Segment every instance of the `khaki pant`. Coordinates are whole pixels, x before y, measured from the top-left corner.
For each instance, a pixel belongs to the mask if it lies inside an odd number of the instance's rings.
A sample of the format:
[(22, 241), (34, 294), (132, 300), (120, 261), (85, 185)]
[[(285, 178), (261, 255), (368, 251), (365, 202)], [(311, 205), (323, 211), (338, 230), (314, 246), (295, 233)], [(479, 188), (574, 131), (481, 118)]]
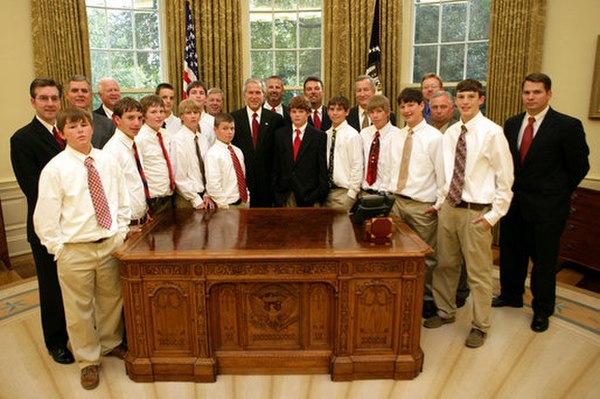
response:
[(435, 251), (426, 256), (426, 267), (425, 282), (424, 299), (429, 301), (433, 300), (432, 287), (432, 281), (433, 271), (437, 264), (437, 236), (438, 218), (436, 213), (426, 213), (424, 212), (434, 204), (426, 203), (410, 199), (403, 198), (395, 194), (395, 201), (391, 213), (399, 217), (424, 241)]
[(349, 189), (343, 188), (336, 188), (330, 190), (326, 199), (323, 204), (324, 207), (340, 207), (349, 210), (352, 206), (354, 204), (355, 200), (351, 198), (347, 195)]
[(433, 293), (439, 316), (446, 318), (454, 316), (456, 312), (456, 305), (455, 298), (461, 270), (461, 262), (464, 255), (473, 304), (472, 327), (487, 333), (490, 326), (491, 303), (492, 297), (492, 278), (493, 258), (491, 246), (492, 240), (492, 232), (484, 227), (482, 223), (472, 223), (478, 217), (488, 212), (489, 208), (479, 211), (462, 208), (453, 208), (444, 202), (438, 214), (438, 263), (433, 275)]
[(111, 255), (122, 243), (122, 236), (118, 234), (99, 243), (66, 243), (57, 261), (57, 270), (63, 298), (68, 332), (73, 354), (81, 369), (91, 365), (100, 365), (100, 356), (109, 352), (122, 342), (123, 330), (122, 316), (123, 308), (123, 303), (119, 273), (119, 262)]

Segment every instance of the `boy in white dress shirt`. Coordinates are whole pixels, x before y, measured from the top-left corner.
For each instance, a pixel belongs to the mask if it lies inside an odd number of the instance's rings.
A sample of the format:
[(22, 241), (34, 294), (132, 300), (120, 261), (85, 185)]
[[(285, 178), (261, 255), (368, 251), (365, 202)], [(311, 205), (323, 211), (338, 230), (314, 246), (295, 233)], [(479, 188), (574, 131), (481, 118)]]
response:
[(172, 85), (168, 83), (161, 83), (156, 87), (155, 94), (157, 95), (163, 100), (165, 112), (165, 117), (163, 127), (167, 130), (172, 134), (174, 134), (181, 128), (182, 124), (180, 119), (174, 113), (174, 107), (176, 103), (175, 95), (176, 95), (175, 91)]
[(136, 145), (141, 159), (142, 165), (148, 185), (152, 211), (156, 214), (172, 207), (172, 197), (175, 189), (174, 166), (171, 156), (172, 151), (171, 147), (172, 135), (166, 129), (162, 128), (165, 116), (163, 100), (158, 95), (147, 95), (140, 100), (144, 117), (144, 124), (135, 138)]
[(435, 328), (455, 321), (456, 307), (456, 294), (461, 268), (462, 256), (465, 260), (473, 304), (471, 330), (465, 342), (466, 347), (477, 348), (484, 344), (491, 321), (492, 281), (493, 264), (491, 227), (507, 212), (512, 198), (513, 168), (512, 157), (502, 128), (483, 116), (479, 108), (484, 101), (482, 84), (476, 80), (466, 79), (457, 84), (455, 101), (461, 115), (460, 121), (449, 128), (443, 136), (442, 143), (445, 181), (441, 194), (445, 201), (438, 208), (438, 263), (433, 274), (433, 293), (438, 314), (425, 320), (424, 327)]
[(67, 143), (65, 150), (51, 160), (42, 171), (39, 183), (39, 195), (34, 214), (35, 229), (42, 243), (56, 259), (59, 280), (63, 297), (69, 337), (74, 356), (81, 370), (80, 381), (83, 388), (92, 390), (99, 384), (99, 368), (101, 354), (124, 358), (126, 350), (122, 345), (122, 314), (123, 306), (118, 261), (111, 255), (123, 242), (126, 236), (130, 219), (129, 199), (122, 171), (112, 156), (91, 146), (93, 128), (89, 112), (76, 108), (68, 108), (58, 115), (57, 124)]
[(183, 126), (174, 136), (173, 149), (176, 166), (175, 180), (176, 188), (176, 194), (175, 203), (177, 208), (214, 209), (214, 203), (206, 192), (206, 174), (204, 169), (206, 153), (213, 143), (212, 138), (209, 134), (199, 129), (199, 122), (201, 107), (193, 99), (182, 100), (179, 106), (180, 114)]
[(231, 115), (222, 113), (215, 115), (215, 132), (217, 137), (217, 141), (208, 151), (205, 158), (206, 176), (206, 185), (207, 191), (216, 204), (218, 208), (222, 209), (235, 208), (247, 208), (249, 203), (249, 194), (245, 180), (245, 169), (243, 153), (239, 148), (231, 144), (235, 131), (234, 119)]
[(437, 211), (434, 205), (441, 205), (440, 191), (444, 181), (443, 166), (441, 155), (442, 134), (426, 122), (423, 115), (424, 101), (422, 92), (415, 88), (405, 88), (398, 97), (399, 112), (406, 123), (405, 127), (391, 137), (388, 145), (383, 149), (382, 157), (390, 172), (384, 190), (396, 195), (392, 213), (399, 217), (425, 241), (434, 251), (426, 256), (426, 268), (423, 315), (428, 318), (436, 313), (431, 288), (432, 274), (436, 264), (437, 230)]
[(329, 192), (322, 206), (331, 207), (341, 207), (347, 209), (351, 208), (359, 192), (363, 175), (363, 165), (362, 140), (358, 132), (346, 122), (349, 111), (349, 100), (342, 96), (335, 96), (329, 100), (327, 107), (327, 113), (332, 122), (332, 127), (326, 131), (327, 137), (327, 158), (329, 185)]

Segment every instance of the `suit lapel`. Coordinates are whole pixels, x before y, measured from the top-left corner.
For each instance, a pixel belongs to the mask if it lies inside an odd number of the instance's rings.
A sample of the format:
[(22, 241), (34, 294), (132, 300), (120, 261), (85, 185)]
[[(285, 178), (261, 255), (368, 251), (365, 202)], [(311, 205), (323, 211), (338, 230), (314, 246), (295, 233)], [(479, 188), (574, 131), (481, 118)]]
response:
[(303, 155), (307, 150), (308, 147), (310, 146), (313, 139), (313, 133), (309, 127), (307, 126), (304, 133), (298, 153), (296, 160), (297, 163)]
[(52, 135), (40, 121), (35, 117), (34, 117), (32, 122), (32, 126), (36, 129), (37, 135), (42, 142), (54, 149), (57, 153), (62, 151), (59, 145)]
[(535, 160), (537, 152), (539, 151), (540, 146), (542, 146), (544, 142), (550, 138), (553, 133), (552, 127), (554, 123), (555, 113), (551, 107), (545, 116), (536, 133), (529, 149), (523, 163), (523, 166), (527, 165), (533, 159)]

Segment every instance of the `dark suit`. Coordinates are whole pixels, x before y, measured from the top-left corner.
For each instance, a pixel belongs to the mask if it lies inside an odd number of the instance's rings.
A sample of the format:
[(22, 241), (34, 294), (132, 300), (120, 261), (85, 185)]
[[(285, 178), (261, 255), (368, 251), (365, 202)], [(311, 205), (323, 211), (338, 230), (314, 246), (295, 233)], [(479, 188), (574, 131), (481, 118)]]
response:
[(283, 206), (286, 202), (288, 195), (293, 192), (298, 206), (312, 206), (316, 203), (324, 201), (327, 196), (329, 187), (328, 182), (326, 154), (327, 137), (325, 133), (307, 124), (296, 160), (293, 159), (293, 138), (294, 132), (293, 125), (284, 126), (275, 132), (274, 145), (273, 188), (276, 206)]
[(235, 133), (232, 143), (241, 149), (244, 155), (244, 159), (246, 170), (246, 180), (250, 195), (250, 207), (271, 207), (273, 204), (273, 195), (271, 189), (271, 176), (273, 153), (273, 135), (276, 129), (280, 127), (283, 123), (282, 117), (278, 114), (266, 109), (262, 109), (258, 134), (258, 141), (255, 149), (252, 140), (252, 131), (248, 117), (247, 108), (244, 107), (231, 113), (235, 123)]
[[(346, 120), (351, 126), (359, 132), (360, 132), (362, 128), (361, 126), (359, 114), (359, 108), (360, 107), (356, 106), (351, 108), (347, 117)], [(397, 122), (395, 114), (392, 112), (390, 112), (389, 119), (392, 124), (392, 125), (397, 126)]]
[(105, 117), (108, 118), (108, 116), (105, 111), (102, 105), (102, 103), (98, 108), (93, 111), (95, 113)]
[(53, 258), (41, 244), (33, 225), (33, 214), (38, 196), (38, 182), (41, 171), (50, 160), (62, 150), (49, 132), (35, 116), (31, 123), (18, 130), (11, 138), (11, 159), (13, 170), (19, 185), (26, 197), (28, 206), (27, 219), (27, 238), (30, 244), (35, 262), (38, 282), (42, 325), (45, 343), (48, 349), (54, 349), (66, 346), (68, 339), (62, 297), (57, 275), (56, 263)]
[[(322, 113), (322, 117), (320, 130), (324, 132), (328, 130), (331, 127), (332, 123), (327, 113), (327, 109), (323, 104), (321, 107)], [(313, 118), (314, 112), (312, 109), (308, 119), (308, 123), (313, 126), (314, 126)]]
[(525, 113), (507, 119), (505, 126), (505, 132), (513, 158), (515, 178), (513, 186), (514, 197), (507, 215), (501, 220), (500, 235), (500, 260), (501, 298), (507, 301), (522, 302), (529, 256), (533, 262), (531, 278), (531, 288), (533, 296), (532, 306), (534, 313), (547, 317), (553, 314), (555, 301), (556, 269), (560, 239), (569, 211), (570, 195), (585, 176), (589, 168), (588, 156), (589, 152), (581, 122), (576, 119), (557, 112), (550, 108), (540, 125), (522, 165), (519, 159), (519, 146), (518, 137)]
[(92, 146), (101, 150), (113, 135), (115, 131), (115, 126), (112, 121), (108, 118), (100, 115), (94, 112), (92, 115), (93, 128), (94, 128), (92, 139)]

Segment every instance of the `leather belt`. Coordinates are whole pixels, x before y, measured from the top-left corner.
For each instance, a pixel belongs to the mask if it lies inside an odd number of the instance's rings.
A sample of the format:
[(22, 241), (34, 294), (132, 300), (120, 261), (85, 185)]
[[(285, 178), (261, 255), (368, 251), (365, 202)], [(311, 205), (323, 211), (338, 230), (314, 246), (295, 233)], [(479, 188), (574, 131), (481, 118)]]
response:
[(456, 208), (462, 208), (469, 209), (477, 211), (481, 211), (492, 205), (490, 204), (484, 204), (465, 202), (467, 201), (461, 201), (460, 203), (456, 205)]
[(414, 200), (413, 198), (402, 194), (394, 194), (397, 196), (403, 199), (410, 200)]
[(231, 206), (236, 206), (241, 204), (242, 203), (241, 199), (239, 199), (235, 202), (228, 205)]
[(148, 219), (147, 215), (142, 216), (144, 217), (138, 219), (132, 220), (130, 222), (130, 226), (134, 226), (141, 225), (146, 223)]
[(111, 238), (113, 237), (103, 237), (105, 238), (101, 238), (95, 241), (93, 241), (90, 243), (97, 244), (101, 243)]

